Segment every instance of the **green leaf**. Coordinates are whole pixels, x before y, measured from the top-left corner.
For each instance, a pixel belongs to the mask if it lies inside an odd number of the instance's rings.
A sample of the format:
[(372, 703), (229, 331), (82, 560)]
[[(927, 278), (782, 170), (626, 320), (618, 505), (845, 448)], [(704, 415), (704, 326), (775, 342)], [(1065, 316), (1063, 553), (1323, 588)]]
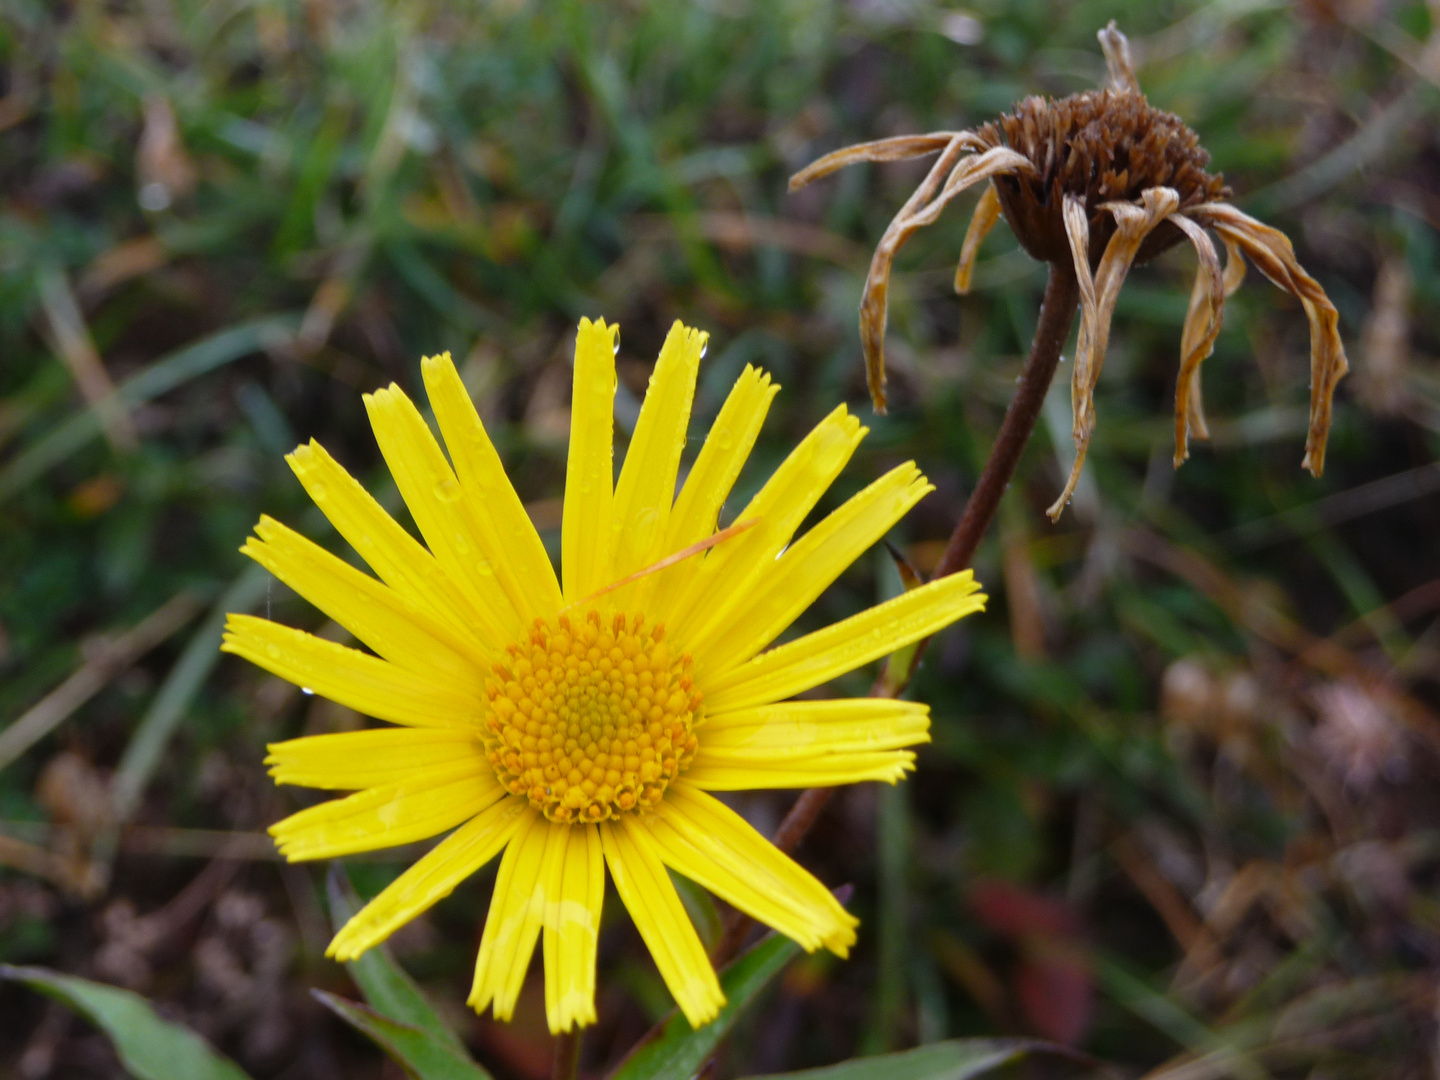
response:
[[(883, 696), (897, 697), (906, 687), (912, 677), (918, 651), (925, 638), (901, 648), (888, 657), (881, 679)], [(895, 566), (903, 592), (907, 593), (919, 587), (925, 583), (917, 571), (895, 546), (886, 540), (885, 546)]]
[(739, 957), (722, 972), (720, 980), (727, 1000), (718, 1017), (709, 1024), (696, 1031), (678, 1011), (672, 1014), (655, 1040), (645, 1043), (632, 1052), (611, 1075), (609, 1080), (669, 1080), (693, 1076), (711, 1055), (718, 1044), (730, 1031), (743, 1011), (799, 951), (799, 946), (785, 937), (772, 933)]
[(931, 1044), (912, 1050), (857, 1059), (831, 1066), (795, 1072), (747, 1078), (747, 1080), (967, 1080), (1016, 1061), (1034, 1051), (1047, 1051), (1073, 1056), (1065, 1048), (1032, 1040), (979, 1038), (955, 1040)]
[[(346, 965), (351, 976), (371, 1007), (384, 1017), (414, 1027), (462, 1056), (467, 1053), (461, 1039), (446, 1026), (421, 989), (396, 961), (387, 948), (382, 945), (371, 949)], [(342, 866), (337, 862), (332, 864), (327, 879), (327, 891), (332, 921), (337, 932), (359, 910), (361, 903)]]
[(709, 893), (704, 889), (675, 871), (670, 871), (669, 875), (693, 924), (707, 951), (713, 950), (725, 931), (720, 916)]
[(130, 991), (59, 973), (44, 968), (0, 965), (0, 978), (18, 981), (71, 1007), (100, 1027), (110, 1038), (125, 1069), (139, 1080), (249, 1080), (248, 1075), (229, 1059), (216, 1052), (199, 1035), (181, 1025), (162, 1019), (146, 999)]
[(414, 1080), (492, 1080), (489, 1073), (471, 1059), (463, 1050), (457, 1051), (450, 1044), (415, 1026), (393, 1020), (368, 1007), (313, 988), (311, 994), (333, 1012), (370, 1038)]

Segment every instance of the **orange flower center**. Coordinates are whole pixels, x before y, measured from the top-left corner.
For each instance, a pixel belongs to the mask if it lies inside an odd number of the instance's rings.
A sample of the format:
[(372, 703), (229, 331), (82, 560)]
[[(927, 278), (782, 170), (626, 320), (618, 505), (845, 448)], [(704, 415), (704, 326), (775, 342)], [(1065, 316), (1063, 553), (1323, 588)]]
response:
[(689, 675), (690, 656), (672, 657), (661, 623), (646, 631), (644, 616), (616, 614), (604, 617), (594, 610), (575, 622), (561, 614), (555, 627), (537, 617), (528, 637), (508, 647), (506, 661), (494, 664), (485, 688), (490, 707), (481, 737), (500, 782), (556, 822), (594, 822), (657, 804), (669, 784), (689, 763), (698, 745), (693, 730), (701, 715), (702, 700)]

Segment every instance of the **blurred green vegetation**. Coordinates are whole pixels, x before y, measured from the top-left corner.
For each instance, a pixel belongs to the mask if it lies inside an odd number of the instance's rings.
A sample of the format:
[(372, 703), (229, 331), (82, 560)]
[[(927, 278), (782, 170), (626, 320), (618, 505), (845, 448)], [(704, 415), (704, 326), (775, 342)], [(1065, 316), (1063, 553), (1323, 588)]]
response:
[[(981, 123), (1027, 93), (1064, 94), (1096, 86), (1105, 68), (1093, 32), (1113, 17), (1131, 37), (1147, 94), (1196, 128), (1243, 208), (1284, 229), (1337, 306), (1355, 374), (1342, 385), (1324, 480), (1300, 472), (1309, 349), (1303, 312), (1251, 270), (1204, 372), (1213, 442), (1172, 472), (1172, 392), (1193, 260), (1179, 250), (1134, 273), (1119, 301), (1086, 481), (1057, 528), (1042, 517), (1068, 466), (1069, 405), (1063, 377), (977, 566), (992, 608), (937, 641), (914, 692), (935, 707), (934, 743), (904, 787), (844, 792), (799, 853), (827, 883), (854, 882), (863, 938), (853, 960), (800, 959), (769, 1007), (744, 1019), (720, 1058), (721, 1075), (776, 1071), (961, 1035), (1034, 1033), (1071, 1041), (1135, 1074), (1190, 1060), (1188, 1076), (1431, 1076), (1440, 956), (1440, 654), (1440, 242), (1440, 35), (1435, 12), (1415, 0), (977, 1), (965, 9), (902, 0), (494, 5), (358, 0), (2, 0), (0, 36), (0, 726), (25, 720), (34, 738), (0, 730), (0, 962), (38, 963), (143, 991), (260, 1076), (382, 1076), (380, 1059), (307, 996), (312, 985), (351, 994), (345, 972), (323, 960), (322, 873), (275, 863), (262, 830), (306, 796), (273, 789), (260, 766), (266, 740), (362, 723), (215, 652), (217, 612), (247, 607), (314, 629), (317, 616), (236, 552), (262, 510), (336, 547), (281, 458), (314, 436), (397, 510), (359, 396), (393, 380), (418, 398), (420, 356), (450, 349), (546, 540), (557, 547), (571, 344), (580, 315), (622, 324), (620, 429), (631, 423), (661, 339), (675, 318), (711, 332), (692, 433), (698, 439), (745, 362), (767, 367), (784, 386), (736, 498), (756, 488), (797, 437), (842, 399), (872, 428), (827, 506), (912, 456), (938, 486), (892, 538), (922, 570), (933, 564), (995, 431), (1029, 340), (1043, 277), (1001, 227), (987, 243), (966, 299), (948, 288), (967, 215), (958, 207), (908, 245), (891, 293), (891, 415), (872, 417), (864, 393), (855, 311), (871, 248), (925, 164), (857, 168), (789, 197), (787, 175), (850, 141)], [(460, 1005), (490, 885), (484, 874), (402, 936), (395, 947), (498, 1077), (549, 1075), (537, 979), (511, 1027), (471, 1018)], [(0, 986), (0, 1076), (113, 1076), (111, 1051), (64, 1012)], [(626, 919), (613, 912), (602, 941), (600, 1023), (586, 1043), (590, 1066), (613, 1062), (669, 1004)], [(806, 619), (828, 622), (899, 588), (885, 552), (849, 572)], [(790, 794), (736, 800), (762, 831), (779, 821)], [(361, 893), (380, 889), (402, 862), (352, 864)]]

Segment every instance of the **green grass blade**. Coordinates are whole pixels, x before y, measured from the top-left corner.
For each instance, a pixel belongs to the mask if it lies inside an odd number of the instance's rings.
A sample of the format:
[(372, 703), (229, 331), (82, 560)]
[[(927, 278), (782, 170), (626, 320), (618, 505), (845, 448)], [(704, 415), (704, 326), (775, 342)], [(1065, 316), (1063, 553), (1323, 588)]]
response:
[(846, 1061), (836, 1065), (795, 1072), (747, 1078), (747, 1080), (968, 1080), (1017, 1061), (1034, 1051), (1065, 1052), (1063, 1048), (1025, 1039), (977, 1038), (946, 1041), (906, 1051)]
[(124, 822), (134, 810), (155, 770), (174, 731), (221, 656), (219, 651), (227, 612), (249, 612), (258, 604), (271, 580), (269, 572), (256, 564), (244, 570), (220, 597), (203, 623), (195, 632), (134, 732), (116, 771), (112, 794), (117, 820)]
[[(293, 315), (281, 315), (261, 318), (217, 332), (166, 356), (117, 386), (115, 393), (127, 408), (142, 404), (182, 384), (259, 350), (269, 343), (292, 336), (300, 321)], [(100, 435), (101, 425), (96, 410), (87, 408), (76, 413), (19, 454), (0, 471), (0, 503), (13, 496), (52, 467)]]

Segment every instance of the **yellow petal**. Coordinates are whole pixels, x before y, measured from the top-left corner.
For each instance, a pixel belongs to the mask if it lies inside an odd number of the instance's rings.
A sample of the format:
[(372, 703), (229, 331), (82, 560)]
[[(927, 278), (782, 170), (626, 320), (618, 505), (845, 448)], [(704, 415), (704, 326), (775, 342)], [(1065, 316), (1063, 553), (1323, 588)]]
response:
[(748, 598), (762, 576), (773, 571), (777, 557), (818, 500), (842, 470), (867, 431), (841, 404), (806, 436), (737, 517), (737, 521), (755, 520), (756, 526), (710, 551), (698, 568), (685, 593), (660, 613), (674, 638), (688, 649), (690, 641), (705, 634), (710, 627), (727, 623), (734, 608)]
[(687, 328), (676, 320), (668, 334), (651, 378), (615, 490), (612, 526), (615, 532), (612, 578), (622, 578), (668, 554), (660, 550), (666, 534), (681, 454), (684, 448), (700, 358), (708, 340), (708, 334)]
[(458, 828), (422, 857), (351, 918), (330, 943), (325, 955), (344, 963), (354, 959), (448, 895), (461, 882), (480, 869), (508, 843), (524, 819), (528, 805), (524, 798), (505, 797)]
[(374, 718), (413, 727), (441, 727), (476, 724), (484, 711), (480, 697), (450, 684), (448, 680), (431, 678), (364, 653), (261, 618), (233, 613), (227, 617), (227, 628), (221, 650), (239, 655), (279, 677)]
[(753, 917), (793, 939), (809, 952), (823, 945), (843, 957), (854, 942), (857, 922), (817, 879), (776, 848), (727, 806), (682, 781), (672, 786), (654, 813), (645, 822), (665, 864)]
[(265, 762), (275, 782), (333, 790), (359, 790), (399, 781), (408, 773), (427, 771), (453, 763), (467, 762), (477, 773), (490, 767), (476, 731), (468, 727), (420, 729), (389, 728), (316, 735), (270, 744)]
[[(678, 552), (713, 536), (721, 509), (741, 471), (780, 386), (770, 381), (770, 375), (746, 364), (710, 429), (670, 513), (670, 522), (662, 549), (666, 552)], [(699, 572), (704, 559), (686, 559), (636, 588), (635, 601), (645, 608), (654, 608), (661, 620)]]
[(762, 588), (751, 590), (733, 605), (722, 623), (711, 622), (705, 631), (687, 636), (686, 647), (695, 659), (695, 677), (700, 681), (751, 658), (787, 628), (848, 567), (887, 532), (923, 496), (934, 489), (911, 462), (897, 467), (839, 507), (787, 550), (764, 575)]
[(547, 1019), (552, 1035), (595, 1023), (595, 977), (599, 926), (604, 893), (604, 858), (598, 829), (594, 824), (570, 826), (551, 823), (550, 831), (562, 833), (563, 853), (551, 868), (553, 876), (546, 888), (548, 900), (544, 916), (544, 964)]
[(900, 749), (929, 741), (929, 708), (921, 703), (878, 698), (783, 702), (708, 717), (698, 733), (702, 751), (741, 751), (767, 755), (774, 759), (812, 756), (817, 754)]
[(402, 845), (436, 836), (479, 814), (507, 794), (488, 767), (478, 773), (471, 762), (461, 762), (410, 775), (404, 782), (384, 785), (307, 808), (275, 824), (269, 830), (283, 856), (292, 861), (324, 858)]
[(461, 504), (461, 488), (422, 416), (406, 395), (394, 384), (364, 397), (375, 436), (398, 487), (420, 531), (458, 596), (464, 601), (478, 635), (492, 648), (499, 649), (519, 636), (522, 625), (520, 616), (498, 581), (492, 559), (505, 557), (502, 551), (491, 552), (487, 558)]
[(262, 515), (253, 536), (239, 549), (319, 609), (347, 629), (378, 654), (397, 665), (419, 673), (439, 673), (478, 694), (483, 688), (483, 679), (479, 674), (484, 657), (478, 653), (462, 656), (426, 627), (435, 620), (425, 618), (414, 602), (367, 575), (272, 518)]
[(527, 817), (518, 827), (502, 859), (486, 921), (468, 1004), (478, 1013), (493, 1005), (495, 1019), (510, 1020), (541, 928), (545, 906), (545, 865), (555, 857), (550, 823), (527, 805)]
[[(766, 374), (748, 364), (737, 380), (720, 411), (688, 475), (670, 515), (663, 552), (679, 551), (709, 537), (714, 532), (719, 514), (755, 442), (772, 401), (779, 388)], [(659, 575), (665, 595), (678, 596), (701, 566), (701, 560), (690, 558)], [(654, 585), (657, 595), (663, 590), (659, 580)]]
[(416, 618), (425, 618), (428, 627), (461, 654), (488, 654), (489, 650), (472, 629), (467, 612), (457, 604), (454, 589), (436, 560), (369, 495), (314, 439), (287, 456), (287, 461), (309, 495), (338, 531), (384, 582), (415, 604)]
[(546, 551), (507, 474), (448, 353), (422, 360), (422, 370), (429, 398), (459, 480), (468, 519), (501, 584), (526, 624), (536, 616), (549, 617), (561, 605), (559, 585)]
[(713, 714), (771, 703), (809, 689), (929, 635), (961, 617), (984, 609), (986, 598), (968, 570), (929, 583), (836, 624), (770, 650), (702, 686), (707, 710)]
[(789, 756), (777, 759), (767, 754), (748, 751), (708, 749), (702, 744), (684, 775), (698, 789), (714, 791), (825, 787), (872, 781), (895, 784), (914, 768), (915, 754), (906, 750)]
[(574, 368), (571, 423), (562, 523), (562, 560), (563, 596), (571, 604), (601, 589), (612, 580), (613, 428), (613, 407), (616, 382), (615, 365), (618, 327), (582, 318), (577, 335)]
[(715, 1018), (725, 999), (712, 965), (658, 854), (656, 841), (636, 819), (628, 815), (600, 824), (605, 857), (617, 890), (651, 954), (666, 985), (692, 1027), (697, 1029)]

